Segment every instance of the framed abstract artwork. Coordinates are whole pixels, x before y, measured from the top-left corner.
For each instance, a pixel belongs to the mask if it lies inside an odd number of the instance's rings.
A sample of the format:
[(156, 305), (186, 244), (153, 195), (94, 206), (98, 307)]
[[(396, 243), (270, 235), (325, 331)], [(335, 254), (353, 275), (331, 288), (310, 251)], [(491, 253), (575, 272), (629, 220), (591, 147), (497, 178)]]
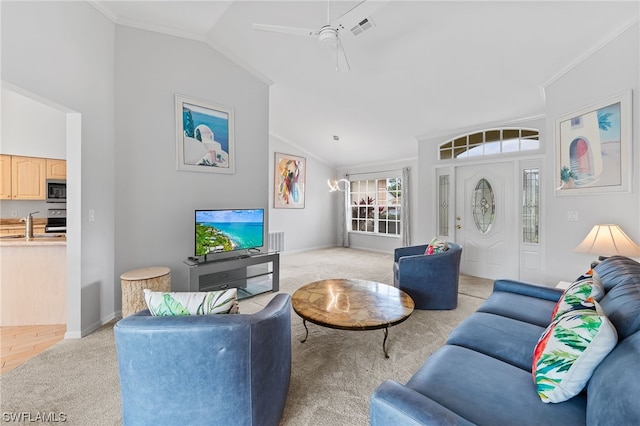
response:
[(176, 94), (175, 99), (177, 144), (177, 170), (231, 174), (235, 173), (234, 138), (234, 109), (204, 101)]
[(300, 209), (305, 207), (305, 192), (306, 162), (305, 158), (276, 152), (274, 166), (274, 208), (285, 208)]
[(631, 161), (632, 117), (631, 90), (622, 94), (608, 98), (589, 106), (562, 116), (556, 120), (556, 173), (555, 194), (560, 196), (630, 191)]

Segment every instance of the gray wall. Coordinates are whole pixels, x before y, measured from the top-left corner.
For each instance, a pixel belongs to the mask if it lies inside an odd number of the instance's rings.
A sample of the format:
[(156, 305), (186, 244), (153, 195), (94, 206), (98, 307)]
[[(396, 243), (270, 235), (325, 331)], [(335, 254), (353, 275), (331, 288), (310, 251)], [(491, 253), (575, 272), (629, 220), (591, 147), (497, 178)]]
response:
[[(585, 271), (596, 256), (572, 252), (587, 234), (593, 225), (600, 223), (618, 223), (635, 242), (640, 243), (640, 150), (638, 146), (640, 131), (638, 124), (640, 73), (640, 37), (637, 23), (545, 87), (546, 102), (543, 120), (523, 121), (517, 123), (518, 127), (539, 127), (542, 146), (542, 222), (541, 239), (542, 265), (541, 284), (554, 285), (559, 281), (571, 281)], [(610, 193), (568, 196), (555, 196), (555, 120), (560, 116), (628, 90), (633, 90), (633, 111), (634, 121), (632, 154), (633, 158), (632, 189), (630, 193)], [(430, 239), (436, 232), (436, 207), (435, 166), (456, 165), (451, 162), (441, 164), (437, 159), (437, 145), (455, 136), (470, 131), (499, 126), (497, 122), (473, 129), (464, 129), (442, 137), (424, 138), (419, 142), (420, 188), (419, 207), (423, 220), (418, 221), (418, 234), (420, 239)], [(570, 210), (578, 213), (578, 221), (567, 221), (567, 214)], [(514, 125), (513, 121), (503, 125)]]
[[(68, 204), (70, 235), (67, 252), (73, 268), (68, 270), (69, 296), (67, 335), (76, 336), (88, 333), (114, 316), (114, 206), (114, 148), (114, 24), (86, 2), (2, 2), (1, 30), (2, 80), (80, 113), (82, 122), (81, 138), (67, 143), (68, 175), (75, 177), (73, 184), (68, 187), (74, 202)], [(90, 208), (95, 210), (95, 222), (88, 223), (86, 214)]]
[[(276, 136), (270, 135), (269, 154), (269, 174), (268, 178), (269, 188), (269, 223), (271, 232), (285, 232), (284, 252), (293, 252), (333, 246), (336, 246), (336, 228), (335, 213), (337, 199), (336, 194), (330, 193), (326, 181), (335, 174), (335, 170), (328, 165), (309, 154), (293, 144), (284, 141)], [(290, 209), (274, 208), (274, 165), (276, 152), (304, 157), (306, 160), (305, 205), (304, 209)]]
[[(116, 194), (115, 203), (116, 227), (115, 276), (132, 269), (157, 265), (168, 266), (172, 271), (172, 290), (188, 290), (188, 267), (182, 261), (194, 253), (194, 210), (214, 208), (263, 208), (268, 211), (269, 142), (268, 137), (268, 86), (219, 54), (204, 43), (126, 27), (116, 26), (116, 127), (115, 150), (117, 169), (115, 175)], [(235, 121), (235, 175), (176, 170), (176, 132), (174, 97), (176, 93), (233, 108)], [(116, 307), (122, 303), (119, 282), (115, 291)]]
[[(633, 90), (633, 140), (631, 153), (632, 157), (632, 193), (613, 193), (607, 194), (554, 197), (554, 149), (547, 149), (545, 161), (549, 172), (544, 187), (547, 202), (544, 211), (547, 224), (547, 282), (552, 283), (561, 280), (569, 281), (581, 274), (595, 256), (576, 253), (572, 251), (587, 234), (593, 225), (600, 223), (617, 223), (636, 243), (640, 243), (640, 158), (640, 123), (638, 119), (640, 108), (640, 44), (639, 23), (635, 25), (590, 56), (574, 68), (546, 87), (547, 134), (549, 143), (555, 142), (555, 119), (566, 114), (625, 91)], [(573, 223), (567, 220), (567, 211), (577, 211), (579, 220)]]

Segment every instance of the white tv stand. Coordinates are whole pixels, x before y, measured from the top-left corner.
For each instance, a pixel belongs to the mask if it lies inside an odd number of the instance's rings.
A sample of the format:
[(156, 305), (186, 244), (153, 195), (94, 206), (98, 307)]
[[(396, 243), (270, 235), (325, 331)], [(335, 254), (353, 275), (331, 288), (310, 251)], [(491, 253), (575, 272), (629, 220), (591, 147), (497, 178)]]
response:
[(251, 297), (255, 295), (272, 291), (276, 293), (279, 289), (279, 253), (262, 253), (212, 260), (196, 263), (189, 267), (189, 291), (215, 291), (230, 288), (238, 288), (238, 299)]

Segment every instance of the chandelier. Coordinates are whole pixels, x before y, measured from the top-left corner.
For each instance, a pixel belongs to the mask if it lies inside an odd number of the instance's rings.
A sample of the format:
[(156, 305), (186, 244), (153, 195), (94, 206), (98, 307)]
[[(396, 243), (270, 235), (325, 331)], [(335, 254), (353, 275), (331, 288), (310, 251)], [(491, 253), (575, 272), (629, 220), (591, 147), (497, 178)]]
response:
[[(350, 183), (347, 179), (342, 178), (340, 179), (335, 178), (331, 179), (326, 180), (331, 192), (342, 191), (348, 191)], [(337, 142), (339, 141), (339, 136), (333, 135), (333, 140)], [(340, 159), (340, 147), (338, 143), (338, 159)]]

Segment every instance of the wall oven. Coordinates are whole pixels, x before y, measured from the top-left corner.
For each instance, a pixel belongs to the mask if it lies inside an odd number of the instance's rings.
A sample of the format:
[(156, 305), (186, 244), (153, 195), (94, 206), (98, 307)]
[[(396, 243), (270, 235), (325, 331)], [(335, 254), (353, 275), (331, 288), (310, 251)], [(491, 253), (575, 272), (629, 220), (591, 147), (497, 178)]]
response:
[(66, 233), (66, 209), (48, 209), (47, 216), (47, 223), (45, 227), (45, 233)]
[(46, 198), (46, 202), (51, 203), (66, 203), (66, 180), (56, 179), (46, 179), (46, 192), (47, 196)]

